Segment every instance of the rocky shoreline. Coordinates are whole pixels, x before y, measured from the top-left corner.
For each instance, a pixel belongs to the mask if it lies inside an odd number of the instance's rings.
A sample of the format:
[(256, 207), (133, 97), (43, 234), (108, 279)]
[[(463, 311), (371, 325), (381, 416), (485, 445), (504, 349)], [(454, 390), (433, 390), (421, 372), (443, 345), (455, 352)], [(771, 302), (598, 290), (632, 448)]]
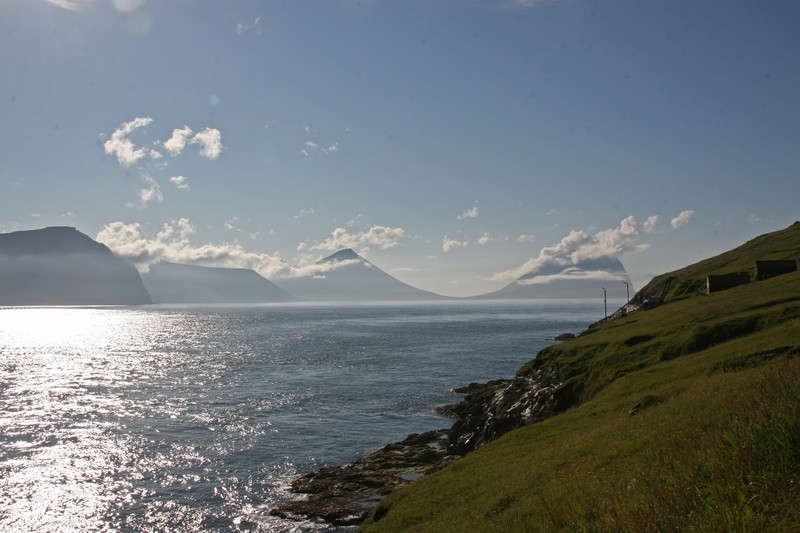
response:
[(415, 479), (436, 471), (457, 459), (512, 430), (544, 419), (552, 415), (556, 409), (555, 392), (560, 384), (551, 370), (533, 369), (525, 375), (509, 380), (496, 380), (485, 383), (475, 383), (453, 390), (465, 396), (461, 402), (436, 408), (438, 413), (456, 419), (451, 428), (410, 435), (402, 441), (390, 444), (381, 449), (344, 466), (326, 467), (298, 478), (291, 483), (291, 492), (305, 496), (285, 502), (270, 510), (269, 514), (289, 519), (319, 518), (337, 525), (352, 525), (361, 523), (369, 516), (383, 497), (409, 484)]

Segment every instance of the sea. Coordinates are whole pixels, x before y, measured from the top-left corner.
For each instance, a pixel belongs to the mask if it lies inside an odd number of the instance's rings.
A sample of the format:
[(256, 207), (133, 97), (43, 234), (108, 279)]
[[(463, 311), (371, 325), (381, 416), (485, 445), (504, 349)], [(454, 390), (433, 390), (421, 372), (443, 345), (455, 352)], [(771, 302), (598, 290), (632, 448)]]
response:
[(412, 433), (451, 427), (452, 421), (434, 413), (435, 407), (461, 400), (451, 389), (471, 383), (510, 377), (562, 332), (578, 333), (603, 316), (604, 307), (596, 301), (460, 301), (350, 305), (294, 304), (249, 306), (0, 308), (0, 532), (177, 532), (222, 531), (314, 532), (353, 531), (316, 520), (291, 521), (268, 515), (269, 508), (296, 496), (287, 490), (292, 479), (326, 465), (343, 465)]

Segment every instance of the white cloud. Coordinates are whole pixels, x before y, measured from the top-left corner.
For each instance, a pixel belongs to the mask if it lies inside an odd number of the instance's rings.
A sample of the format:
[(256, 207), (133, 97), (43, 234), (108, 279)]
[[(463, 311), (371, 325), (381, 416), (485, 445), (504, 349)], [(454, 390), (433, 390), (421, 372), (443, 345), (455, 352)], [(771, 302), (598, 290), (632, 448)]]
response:
[(346, 226), (349, 227), (353, 227), (359, 219), (363, 218), (365, 216), (362, 214), (358, 214), (357, 216), (350, 220), (346, 222)]
[(599, 270), (596, 271), (582, 270), (576, 267), (568, 267), (558, 274), (548, 275), (542, 275), (516, 281), (520, 285), (542, 285), (557, 281), (574, 280), (616, 281), (626, 281), (627, 279), (623, 274)]
[(329, 154), (336, 153), (338, 150), (339, 143), (335, 142), (331, 144), (326, 148), (322, 146), (316, 142), (312, 141), (305, 141), (304, 146), (299, 152), (305, 156), (309, 156), (313, 154)]
[(756, 214), (751, 214), (747, 219), (749, 223), (757, 223), (761, 221), (762, 220), (761, 217)]
[(515, 239), (519, 242), (534, 242), (535, 240), (535, 236), (533, 235), (521, 234)]
[(390, 269), (392, 272), (409, 273), (418, 273), (423, 272), (423, 270), (418, 268), (406, 267), (398, 267)]
[[(105, 152), (116, 156), (121, 165), (127, 167), (138, 163), (147, 156), (154, 160), (162, 159), (164, 154), (153, 148), (138, 147), (129, 139), (137, 130), (146, 126), (154, 121), (149, 117), (138, 117), (133, 120), (122, 124), (104, 144)], [(180, 154), (188, 144), (201, 144), (200, 156), (210, 159), (216, 159), (223, 149), (221, 141), (221, 132), (217, 129), (207, 127), (195, 134), (188, 125), (182, 128), (173, 130), (171, 137), (163, 143), (155, 142), (154, 146), (162, 145), (173, 158)], [(166, 162), (161, 162), (161, 167), (166, 166)]]
[(200, 155), (209, 159), (216, 159), (220, 154), (222, 150), (221, 137), (221, 132), (217, 129), (207, 127), (198, 133), (193, 137), (191, 142), (194, 144), (202, 144)]
[(147, 206), (146, 205), (152, 202), (156, 202), (158, 203), (163, 202), (163, 195), (159, 185), (151, 176), (145, 175), (143, 176), (146, 186), (138, 190), (142, 208)]
[(187, 182), (187, 178), (183, 176), (174, 176), (169, 178), (169, 181), (175, 185), (179, 189), (185, 190), (189, 190), (191, 188)]
[(456, 218), (459, 220), (475, 218), (476, 218), (479, 214), (477, 205), (472, 207), (472, 208), (465, 211)]
[(119, 221), (106, 224), (96, 237), (97, 241), (105, 244), (116, 254), (134, 263), (144, 270), (151, 264), (163, 261), (206, 266), (250, 268), (267, 278), (295, 276), (295, 269), (279, 258), (268, 254), (249, 252), (237, 243), (193, 245), (190, 241), (190, 236), (196, 231), (188, 219), (183, 218), (164, 224), (161, 230), (153, 238), (143, 237), (141, 225), (137, 223), (127, 224)]
[(675, 228), (688, 224), (691, 218), (694, 214), (694, 210), (687, 210), (682, 212), (676, 217), (671, 220), (671, 225)]
[(393, 248), (398, 244), (398, 240), (404, 236), (405, 232), (402, 228), (391, 228), (383, 226), (372, 226), (367, 233), (360, 233), (360, 239), (365, 243), (379, 245), (382, 249)]
[(334, 230), (329, 238), (322, 242), (311, 246), (308, 250), (337, 250), (345, 248), (350, 248), (357, 247), (359, 243), (358, 236), (351, 234), (344, 228), (339, 227)]
[(116, 156), (120, 165), (128, 167), (136, 163), (143, 158), (150, 154), (151, 151), (146, 148), (137, 148), (129, 138), (135, 131), (152, 123), (153, 119), (149, 117), (138, 117), (131, 121), (124, 123), (116, 130), (112, 133), (111, 138), (104, 143), (105, 153)]
[[(324, 279), (326, 273), (350, 265), (357, 264), (361, 261), (357, 259), (343, 261), (327, 262), (320, 264), (313, 262), (302, 263), (298, 266), (294, 266), (289, 270), (276, 277), (285, 278), (307, 278)], [(312, 261), (316, 258), (311, 255), (307, 255), (302, 258), (305, 261)]]
[(656, 225), (658, 221), (659, 217), (658, 215), (654, 215), (647, 218), (647, 220), (643, 224), (643, 228), (645, 233), (652, 233), (656, 231)]
[(401, 228), (391, 228), (383, 226), (373, 226), (367, 232), (349, 233), (347, 229), (341, 227), (337, 228), (331, 233), (331, 237), (320, 243), (315, 244), (309, 248), (310, 251), (319, 250), (328, 250), (332, 251), (347, 248), (355, 248), (359, 246), (372, 244), (380, 246), (381, 250), (395, 247), (398, 243), (399, 239), (405, 235), (405, 231)]
[(194, 132), (188, 125), (181, 129), (174, 129), (171, 137), (162, 144), (167, 149), (171, 156), (175, 157), (182, 152), (190, 138)]
[(261, 17), (256, 17), (252, 22), (244, 21), (238, 23), (236, 29), (236, 33), (239, 35), (243, 35), (251, 31), (255, 32), (259, 37), (262, 33), (260, 27), (260, 23)]
[(488, 244), (493, 241), (506, 241), (510, 239), (507, 236), (503, 237), (493, 237), (488, 231), (481, 235), (475, 243), (483, 245), (484, 244)]
[(495, 280), (513, 280), (530, 273), (535, 273), (545, 266), (554, 265), (567, 267), (573, 266), (586, 259), (594, 259), (604, 256), (616, 256), (624, 254), (637, 253), (648, 248), (647, 244), (634, 244), (641, 234), (641, 226), (632, 215), (622, 220), (619, 227), (607, 229), (590, 235), (583, 231), (573, 230), (556, 245), (543, 248), (538, 257), (531, 259), (519, 267), (494, 274), (488, 279)]
[(77, 11), (83, 9), (87, 7), (95, 1), (93, 0), (45, 0), (49, 3), (61, 8), (73, 11)]
[(314, 209), (312, 208), (302, 208), (295, 216), (294, 214), (294, 219), (299, 219), (305, 216), (306, 215), (314, 214)]
[(448, 238), (446, 234), (443, 238), (442, 250), (446, 253), (454, 249), (461, 247), (466, 247), (469, 243), (466, 241), (460, 241), (453, 239)]
[(490, 242), (497, 239), (492, 238), (488, 232), (486, 232), (477, 240), (477, 244), (482, 245), (488, 244)]

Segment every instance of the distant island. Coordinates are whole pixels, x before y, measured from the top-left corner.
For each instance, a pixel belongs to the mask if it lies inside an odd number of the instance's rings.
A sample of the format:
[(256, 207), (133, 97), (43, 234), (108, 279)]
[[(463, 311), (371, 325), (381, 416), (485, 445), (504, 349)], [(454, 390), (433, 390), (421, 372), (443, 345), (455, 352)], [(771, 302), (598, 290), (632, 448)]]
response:
[(95, 241), (71, 227), (49, 227), (44, 229), (0, 234), (0, 305), (139, 305), (151, 303), (151, 298), (134, 266), (113, 254), (106, 246)]
[(161, 262), (150, 266), (148, 272), (142, 274), (143, 282), (155, 303), (267, 303), (293, 301), (292, 297), (273, 283), (250, 269), (236, 268), (219, 268)]

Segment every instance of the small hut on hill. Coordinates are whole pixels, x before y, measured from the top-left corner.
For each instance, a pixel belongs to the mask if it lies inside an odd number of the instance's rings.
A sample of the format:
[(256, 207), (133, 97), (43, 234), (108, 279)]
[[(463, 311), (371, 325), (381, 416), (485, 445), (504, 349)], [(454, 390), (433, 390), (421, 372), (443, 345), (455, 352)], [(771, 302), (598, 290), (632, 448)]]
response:
[(761, 261), (756, 261), (755, 277), (756, 281), (762, 281), (781, 275), (797, 271), (797, 264), (796, 260), (763, 260)]
[(745, 273), (728, 273), (730, 274), (712, 275), (707, 275), (707, 290), (708, 294), (732, 288), (741, 285), (749, 283), (751, 280), (749, 275)]

